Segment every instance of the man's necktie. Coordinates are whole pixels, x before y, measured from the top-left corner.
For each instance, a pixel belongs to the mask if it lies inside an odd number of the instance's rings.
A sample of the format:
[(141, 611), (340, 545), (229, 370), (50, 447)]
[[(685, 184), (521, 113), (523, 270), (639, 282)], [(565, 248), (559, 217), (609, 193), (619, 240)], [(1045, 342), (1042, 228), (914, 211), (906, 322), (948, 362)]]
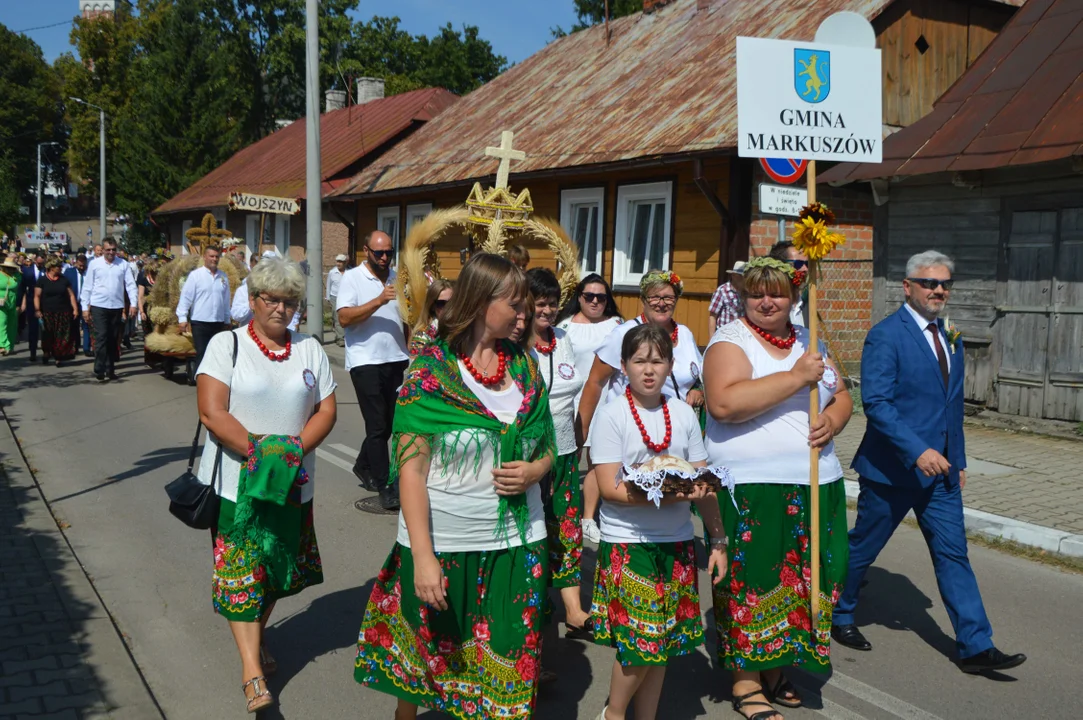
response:
[(935, 349), (945, 387), (947, 388), (949, 381), (949, 369), (946, 354), (940, 339), (939, 328), (936, 322), (932, 322), (928, 324), (927, 328), (932, 334), (934, 341)]

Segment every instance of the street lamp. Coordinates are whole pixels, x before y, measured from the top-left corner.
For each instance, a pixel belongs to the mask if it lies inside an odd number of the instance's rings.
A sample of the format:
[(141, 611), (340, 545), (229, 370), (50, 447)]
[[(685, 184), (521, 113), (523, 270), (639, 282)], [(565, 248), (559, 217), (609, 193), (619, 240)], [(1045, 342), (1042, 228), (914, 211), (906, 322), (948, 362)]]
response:
[(100, 186), (99, 190), (100, 204), (100, 238), (99, 242), (104, 241), (106, 233), (106, 168), (105, 145), (105, 122), (106, 118), (104, 109), (97, 105), (88, 102), (80, 98), (73, 97), (69, 97), (69, 99), (80, 104), (96, 109), (100, 111)]
[(42, 208), (42, 173), (41, 150), (42, 146), (51, 146), (60, 145), (61, 143), (53, 141), (49, 142), (38, 143), (37, 148), (37, 191), (36, 196), (37, 200), (36, 205), (36, 232), (42, 232), (41, 222)]

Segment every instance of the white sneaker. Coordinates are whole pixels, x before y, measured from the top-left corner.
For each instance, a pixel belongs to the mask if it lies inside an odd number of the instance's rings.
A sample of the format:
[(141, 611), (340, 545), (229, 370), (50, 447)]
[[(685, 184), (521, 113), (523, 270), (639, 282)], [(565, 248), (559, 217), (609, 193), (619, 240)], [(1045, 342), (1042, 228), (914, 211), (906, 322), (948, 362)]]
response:
[(584, 539), (596, 544), (600, 542), (601, 538), (599, 527), (594, 519), (587, 519), (582, 522), (582, 531)]

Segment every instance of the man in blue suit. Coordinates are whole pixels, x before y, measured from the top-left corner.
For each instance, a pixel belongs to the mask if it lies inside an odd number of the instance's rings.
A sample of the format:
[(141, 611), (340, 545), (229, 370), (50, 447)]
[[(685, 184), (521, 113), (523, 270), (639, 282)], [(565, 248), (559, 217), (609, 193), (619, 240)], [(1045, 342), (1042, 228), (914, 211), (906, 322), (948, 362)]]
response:
[(92, 357), (90, 331), (87, 323), (83, 318), (83, 311), (90, 309), (81, 306), (81, 294), (88, 262), (85, 254), (80, 253), (76, 258), (74, 265), (64, 270), (63, 275), (68, 279), (77, 300), (80, 304), (78, 320), (73, 320), (73, 336), (81, 336), (84, 356)]
[(871, 650), (871, 646), (853, 622), (859, 591), (866, 572), (909, 511), (913, 509), (929, 549), (941, 595), (956, 635), (960, 669), (968, 673), (1014, 668), (1027, 660), (1024, 654), (1008, 655), (996, 649), (975, 576), (968, 560), (961, 493), (966, 481), (966, 459), (963, 426), (964, 392), (964, 356), (960, 339), (949, 340), (940, 316), (951, 292), (954, 263), (950, 258), (933, 250), (909, 258), (903, 283), (907, 302), (895, 313), (874, 326), (865, 340), (862, 360), (861, 389), (867, 428), (852, 465), (861, 477), (856, 525), (849, 533), (849, 566), (846, 584), (834, 611), (832, 637), (840, 644), (858, 650)]

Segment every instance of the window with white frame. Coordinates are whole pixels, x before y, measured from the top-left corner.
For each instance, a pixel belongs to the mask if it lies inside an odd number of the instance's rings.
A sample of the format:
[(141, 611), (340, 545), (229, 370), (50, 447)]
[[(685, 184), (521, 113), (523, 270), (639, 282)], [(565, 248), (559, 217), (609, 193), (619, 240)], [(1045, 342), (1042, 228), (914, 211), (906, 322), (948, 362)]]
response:
[(398, 252), (400, 240), (400, 208), (397, 206), (382, 207), (377, 209), (377, 229), (387, 234), (391, 239), (393, 248)]
[(642, 277), (651, 269), (668, 269), (672, 207), (672, 181), (622, 186), (618, 188), (615, 217), (614, 265), (613, 282), (614, 286), (637, 287)]
[(604, 195), (605, 191), (603, 187), (563, 190), (561, 194), (560, 222), (569, 232), (578, 249), (581, 273), (602, 273), (603, 241)]
[(289, 258), (290, 234), (290, 223), (292, 215), (275, 215), (274, 243), (281, 257)]
[(420, 203), (406, 206), (406, 220), (404, 237), (408, 235), (413, 226), (422, 221), (432, 212), (433, 206), (431, 203)]

